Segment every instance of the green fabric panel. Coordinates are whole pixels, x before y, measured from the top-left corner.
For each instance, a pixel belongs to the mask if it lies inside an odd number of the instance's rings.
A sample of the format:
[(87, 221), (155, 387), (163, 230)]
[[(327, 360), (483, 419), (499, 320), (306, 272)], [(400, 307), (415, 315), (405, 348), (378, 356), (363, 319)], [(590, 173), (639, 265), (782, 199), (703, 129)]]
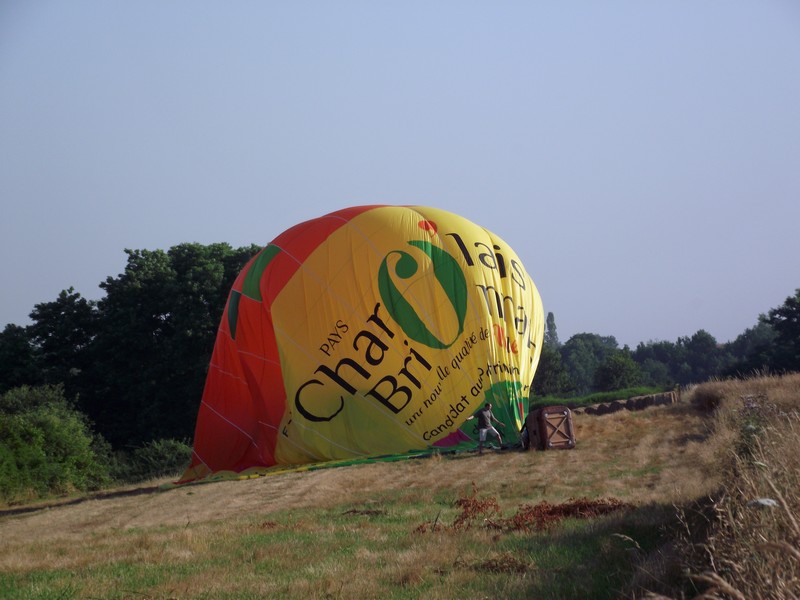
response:
[(228, 304), (228, 322), (230, 334), (232, 339), (235, 339), (236, 335), (236, 328), (238, 320), (238, 313), (239, 301), (241, 297), (241, 293), (232, 289)]
[(257, 301), (261, 301), (260, 282), (263, 272), (274, 257), (281, 252), (279, 247), (272, 245), (268, 245), (256, 258), (248, 270), (243, 283), (242, 289), (242, 293), (247, 297)]

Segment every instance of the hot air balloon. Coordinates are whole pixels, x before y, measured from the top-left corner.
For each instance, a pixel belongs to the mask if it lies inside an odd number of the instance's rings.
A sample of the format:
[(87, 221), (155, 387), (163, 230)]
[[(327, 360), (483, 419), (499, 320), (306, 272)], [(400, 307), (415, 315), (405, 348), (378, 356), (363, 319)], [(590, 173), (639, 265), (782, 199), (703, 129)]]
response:
[(458, 215), (430, 207), (373, 205), (347, 208), (298, 224), (278, 236), (247, 264), (232, 286), (219, 328), (197, 419), (192, 462), (181, 481), (192, 481), (220, 473), (241, 473), (248, 469), (403, 454), (446, 448), (476, 438), (469, 416), (490, 401), (511, 437), (520, 430), (527, 412), (529, 388), (540, 356), (544, 326), (542, 299), (519, 257), (500, 237)]

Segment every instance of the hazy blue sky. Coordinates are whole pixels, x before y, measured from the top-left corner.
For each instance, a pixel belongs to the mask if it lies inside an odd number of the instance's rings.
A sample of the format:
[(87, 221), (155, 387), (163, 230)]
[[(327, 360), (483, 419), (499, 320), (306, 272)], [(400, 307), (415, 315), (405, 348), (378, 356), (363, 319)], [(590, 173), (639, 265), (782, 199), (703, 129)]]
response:
[(615, 336), (620, 344), (676, 339), (704, 328), (721, 342), (733, 339), (800, 287), (800, 8), (797, 0), (638, 1), (325, 1), (149, 2), (0, 0), (0, 323), (26, 324), (34, 304), (53, 300), (70, 285), (87, 298), (100, 298), (98, 283), (125, 270), (124, 248), (165, 249), (183, 242), (265, 244), (293, 224), (350, 205), (373, 203), (432, 205), (456, 212), (499, 234), (517, 251), (540, 290), (546, 311), (554, 311), (561, 341), (580, 331)]

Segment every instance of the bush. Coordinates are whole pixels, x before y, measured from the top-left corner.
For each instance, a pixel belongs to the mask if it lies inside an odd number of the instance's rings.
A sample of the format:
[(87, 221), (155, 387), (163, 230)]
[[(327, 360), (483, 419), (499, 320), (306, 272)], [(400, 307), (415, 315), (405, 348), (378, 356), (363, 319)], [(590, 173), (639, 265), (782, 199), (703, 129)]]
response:
[(47, 386), (31, 387), (23, 386), (8, 391), (0, 397), (0, 499), (6, 503), (81, 490), (98, 489), (110, 481), (108, 465), (97, 449), (103, 445), (102, 439), (95, 436), (84, 415), (65, 399), (62, 386)]
[(720, 381), (710, 381), (696, 387), (692, 396), (692, 404), (700, 410), (710, 413), (719, 408), (728, 393), (730, 385)]
[(185, 441), (170, 439), (161, 439), (152, 441), (130, 452), (120, 453), (116, 455), (116, 463), (113, 474), (115, 479), (129, 483), (133, 483), (162, 477), (179, 475), (189, 464), (193, 448)]

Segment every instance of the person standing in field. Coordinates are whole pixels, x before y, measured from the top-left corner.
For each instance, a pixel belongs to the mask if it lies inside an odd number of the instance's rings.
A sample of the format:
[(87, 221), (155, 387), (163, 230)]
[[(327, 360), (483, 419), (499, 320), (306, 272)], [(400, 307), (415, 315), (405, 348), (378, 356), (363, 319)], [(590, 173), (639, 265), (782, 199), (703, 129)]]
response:
[(467, 420), (471, 420), (477, 417), (478, 421), (479, 439), (478, 451), (482, 455), (483, 445), (486, 440), (487, 433), (491, 433), (498, 441), (502, 446), (502, 438), (499, 432), (492, 424), (492, 421), (504, 427), (503, 423), (493, 416), (491, 403), (488, 403), (474, 415), (467, 418)]

